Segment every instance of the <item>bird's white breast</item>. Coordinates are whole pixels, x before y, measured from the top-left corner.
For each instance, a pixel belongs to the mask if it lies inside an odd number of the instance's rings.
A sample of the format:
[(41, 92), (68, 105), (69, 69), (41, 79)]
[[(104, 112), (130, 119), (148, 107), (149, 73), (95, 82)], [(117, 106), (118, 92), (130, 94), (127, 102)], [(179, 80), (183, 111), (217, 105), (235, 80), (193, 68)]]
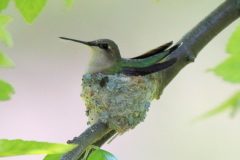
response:
[(107, 54), (104, 50), (96, 48), (93, 48), (93, 55), (92, 55), (88, 69), (88, 73), (95, 73), (103, 71), (111, 67), (113, 64), (112, 60), (108, 57), (108, 52)]

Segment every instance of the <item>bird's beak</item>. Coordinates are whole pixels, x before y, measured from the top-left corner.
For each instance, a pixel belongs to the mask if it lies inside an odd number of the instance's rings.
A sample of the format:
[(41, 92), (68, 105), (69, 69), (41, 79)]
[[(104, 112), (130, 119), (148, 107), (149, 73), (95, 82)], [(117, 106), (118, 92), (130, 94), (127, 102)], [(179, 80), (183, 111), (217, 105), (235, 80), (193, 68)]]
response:
[(88, 42), (74, 39), (63, 37), (58, 37), (61, 39), (72, 41), (84, 44), (90, 46), (96, 46), (96, 44), (92, 42)]

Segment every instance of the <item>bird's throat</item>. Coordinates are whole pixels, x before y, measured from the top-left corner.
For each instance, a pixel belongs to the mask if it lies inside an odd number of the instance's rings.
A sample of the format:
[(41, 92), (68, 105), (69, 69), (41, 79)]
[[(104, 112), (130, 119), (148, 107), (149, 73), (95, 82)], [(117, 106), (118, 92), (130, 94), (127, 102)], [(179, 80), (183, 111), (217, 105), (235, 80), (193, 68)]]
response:
[(89, 67), (88, 69), (88, 73), (94, 73), (103, 72), (110, 69), (114, 66), (114, 61), (108, 57), (107, 58), (106, 54), (102, 53), (93, 53), (93, 55), (90, 61)]

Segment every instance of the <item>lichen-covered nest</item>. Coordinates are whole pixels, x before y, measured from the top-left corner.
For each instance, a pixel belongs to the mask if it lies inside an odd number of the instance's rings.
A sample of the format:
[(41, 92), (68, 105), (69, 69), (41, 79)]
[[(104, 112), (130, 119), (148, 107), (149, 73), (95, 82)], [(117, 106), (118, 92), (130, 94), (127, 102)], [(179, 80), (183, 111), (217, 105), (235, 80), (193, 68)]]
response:
[(145, 76), (128, 76), (121, 74), (110, 75), (106, 75), (101, 73), (97, 73), (93, 74), (84, 74), (82, 84), (83, 89), (81, 95), (85, 101), (87, 109), (86, 113), (89, 119), (88, 122), (89, 124), (93, 124), (99, 121), (106, 123), (110, 126), (109, 127), (121, 133), (125, 132), (129, 129), (133, 128), (139, 123), (144, 120), (145, 117), (150, 105), (150, 101), (156, 98), (159, 98), (159, 85), (161, 84), (158, 73)]

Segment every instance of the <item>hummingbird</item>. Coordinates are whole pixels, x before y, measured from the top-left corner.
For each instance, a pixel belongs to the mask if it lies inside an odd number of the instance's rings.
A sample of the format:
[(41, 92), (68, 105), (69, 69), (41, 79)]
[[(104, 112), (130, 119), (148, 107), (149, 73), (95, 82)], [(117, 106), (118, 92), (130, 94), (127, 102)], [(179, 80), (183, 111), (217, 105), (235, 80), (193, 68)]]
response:
[(83, 41), (70, 38), (62, 37), (58, 37), (64, 40), (67, 40), (83, 44), (92, 48), (93, 54), (91, 58), (89, 68), (87, 72), (90, 73), (95, 73), (114, 74), (121, 73), (130, 76), (143, 76), (163, 70), (173, 65), (177, 60), (177, 58), (173, 58), (164, 61), (164, 59), (180, 46), (181, 46), (181, 43), (173, 46), (172, 47), (173, 41), (171, 41), (158, 47), (147, 52), (141, 55), (131, 58), (123, 58), (120, 53), (118, 46), (115, 42), (109, 39), (100, 39), (92, 41)]

